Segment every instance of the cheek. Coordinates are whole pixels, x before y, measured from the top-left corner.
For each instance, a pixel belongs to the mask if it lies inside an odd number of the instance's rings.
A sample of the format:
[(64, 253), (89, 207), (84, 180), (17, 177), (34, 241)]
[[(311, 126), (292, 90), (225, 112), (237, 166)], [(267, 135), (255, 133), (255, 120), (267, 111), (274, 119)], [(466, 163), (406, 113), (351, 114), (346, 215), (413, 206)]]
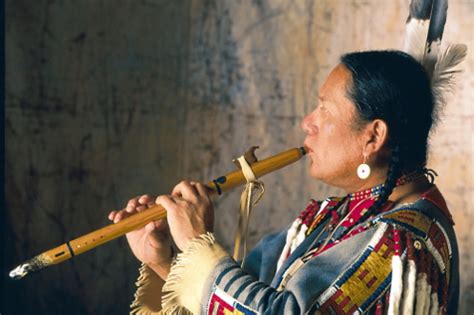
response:
[(327, 135), (329, 136), (334, 135), (337, 131), (337, 129), (335, 125), (333, 124), (326, 124), (323, 128), (322, 132)]

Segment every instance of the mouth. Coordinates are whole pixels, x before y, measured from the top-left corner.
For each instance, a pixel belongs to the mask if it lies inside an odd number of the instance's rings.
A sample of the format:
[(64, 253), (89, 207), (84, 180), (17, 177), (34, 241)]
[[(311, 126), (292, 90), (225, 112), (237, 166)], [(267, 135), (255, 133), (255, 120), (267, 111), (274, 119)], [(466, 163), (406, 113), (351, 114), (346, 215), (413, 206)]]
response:
[(313, 151), (305, 142), (304, 145), (305, 150), (307, 153), (308, 154), (312, 153)]

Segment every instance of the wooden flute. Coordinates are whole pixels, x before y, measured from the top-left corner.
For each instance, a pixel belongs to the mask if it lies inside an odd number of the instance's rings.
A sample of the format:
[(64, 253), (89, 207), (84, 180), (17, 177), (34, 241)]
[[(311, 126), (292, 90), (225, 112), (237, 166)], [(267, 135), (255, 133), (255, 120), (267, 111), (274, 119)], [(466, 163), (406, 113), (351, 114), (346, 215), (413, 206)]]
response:
[[(156, 205), (124, 219), (117, 223), (109, 225), (97, 230), (67, 242), (59, 246), (44, 252), (38, 255), (18, 266), (9, 273), (10, 278), (15, 279), (20, 279), (29, 273), (43, 269), (51, 265), (57, 264), (94, 248), (98, 246), (144, 226), (149, 222), (166, 218), (166, 210), (160, 205)], [(260, 161), (258, 161), (250, 165), (257, 178), (291, 164), (297, 161), (306, 154), (305, 148), (301, 147), (288, 150)], [(221, 176), (211, 181), (206, 185), (210, 190), (210, 194), (218, 194), (244, 184), (246, 180), (241, 170), (237, 170), (224, 176)]]

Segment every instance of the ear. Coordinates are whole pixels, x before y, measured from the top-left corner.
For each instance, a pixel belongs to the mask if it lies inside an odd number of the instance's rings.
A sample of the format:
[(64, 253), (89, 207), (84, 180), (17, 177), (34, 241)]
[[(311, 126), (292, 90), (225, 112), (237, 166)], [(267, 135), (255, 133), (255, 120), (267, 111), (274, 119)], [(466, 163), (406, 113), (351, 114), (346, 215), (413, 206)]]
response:
[(372, 156), (376, 155), (381, 152), (382, 149), (388, 140), (388, 127), (386, 122), (380, 119), (375, 119), (375, 120), (366, 125), (364, 129), (365, 139), (365, 146), (363, 152), (365, 156)]

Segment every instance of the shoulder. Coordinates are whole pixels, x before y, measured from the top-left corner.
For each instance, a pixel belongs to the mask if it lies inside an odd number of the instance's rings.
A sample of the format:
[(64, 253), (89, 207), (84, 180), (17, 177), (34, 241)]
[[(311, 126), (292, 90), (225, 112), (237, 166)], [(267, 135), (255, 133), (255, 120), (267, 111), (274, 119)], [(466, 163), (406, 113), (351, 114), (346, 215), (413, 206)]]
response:
[(407, 235), (407, 244), (414, 243), (426, 250), (437, 264), (441, 273), (447, 275), (457, 270), (458, 256), (458, 252), (457, 243), (453, 226), (454, 223), (445, 201), (438, 189), (433, 185), (430, 189), (423, 193), (420, 199), (413, 203), (401, 205), (394, 209), (381, 214), (374, 218), (371, 223), (375, 224), (384, 223), (401, 230)]
[(394, 209), (384, 212), (373, 218), (372, 223), (383, 222), (397, 226), (412, 232), (418, 236), (424, 238), (430, 235), (430, 231), (437, 225), (445, 229), (452, 229), (454, 222), (448, 208), (445, 200), (435, 185), (432, 185), (429, 189), (422, 193), (416, 201), (397, 205)]

